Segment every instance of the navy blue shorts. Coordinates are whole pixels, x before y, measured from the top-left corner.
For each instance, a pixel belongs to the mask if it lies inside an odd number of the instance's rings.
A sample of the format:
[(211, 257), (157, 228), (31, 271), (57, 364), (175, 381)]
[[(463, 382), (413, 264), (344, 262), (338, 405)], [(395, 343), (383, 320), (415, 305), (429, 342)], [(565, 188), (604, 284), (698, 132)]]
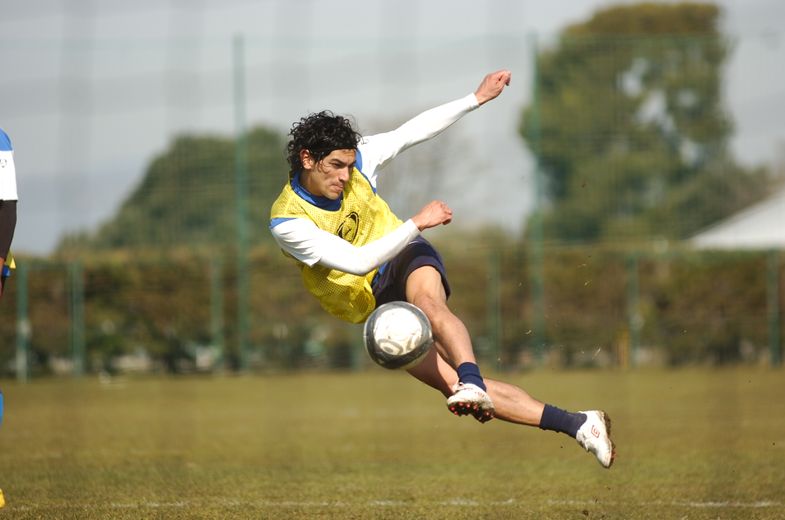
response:
[(408, 276), (415, 270), (424, 266), (432, 266), (440, 273), (445, 292), (448, 298), (451, 292), (442, 258), (432, 245), (424, 238), (420, 236), (411, 242), (394, 258), (382, 266), (373, 282), (373, 293), (376, 300), (376, 306), (393, 301), (406, 301), (405, 289)]

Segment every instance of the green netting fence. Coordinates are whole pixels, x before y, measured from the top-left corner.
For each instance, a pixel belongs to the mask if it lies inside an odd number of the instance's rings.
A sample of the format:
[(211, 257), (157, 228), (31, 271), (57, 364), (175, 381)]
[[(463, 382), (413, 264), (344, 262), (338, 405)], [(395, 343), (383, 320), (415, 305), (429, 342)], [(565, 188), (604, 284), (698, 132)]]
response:
[[(529, 99), (504, 109), (520, 120), (516, 138), (532, 159), (509, 177), (524, 178), (534, 201), (521, 227), (454, 225), (432, 237), (444, 254), (453, 291), (452, 307), (466, 322), (482, 362), (499, 370), (573, 366), (600, 367), (741, 363), (776, 365), (781, 364), (784, 283), (782, 250), (769, 248), (727, 251), (695, 249), (690, 239), (702, 229), (765, 197), (773, 185), (767, 171), (738, 166), (727, 146), (733, 129), (722, 99), (722, 63), (733, 45), (718, 37), (566, 37), (546, 45), (525, 36), (505, 43), (507, 55), (521, 67), (530, 63)], [(191, 131), (179, 133), (148, 163), (143, 179), (100, 228), (65, 236), (51, 255), (21, 255), (0, 306), (0, 376), (24, 378), (53, 373), (77, 374), (146, 371), (192, 372), (360, 369), (371, 363), (362, 352), (360, 329), (328, 317), (302, 287), (296, 267), (275, 248), (266, 229), (269, 205), (287, 177), (283, 158), (284, 130), (256, 122), (252, 92), (269, 79), (253, 64), (270, 58), (264, 42), (236, 38), (226, 48), (223, 82), (230, 85), (222, 102), (232, 107), (232, 132)], [(427, 170), (434, 172), (429, 191), (437, 194), (457, 189), (460, 200), (503, 165), (484, 158), (498, 144), (497, 135), (441, 138), (392, 166), (397, 177), (379, 187), (401, 213), (429, 200), (407, 188)], [(299, 90), (279, 94), (279, 98), (296, 105)], [(377, 83), (380, 98), (396, 89)], [(451, 51), (446, 47), (430, 51), (429, 58)], [(493, 185), (496, 193), (513, 189), (502, 183)], [(477, 206), (494, 205), (492, 197), (478, 200)], [(422, 109), (443, 100), (422, 99)], [(463, 139), (480, 143), (465, 147)]]

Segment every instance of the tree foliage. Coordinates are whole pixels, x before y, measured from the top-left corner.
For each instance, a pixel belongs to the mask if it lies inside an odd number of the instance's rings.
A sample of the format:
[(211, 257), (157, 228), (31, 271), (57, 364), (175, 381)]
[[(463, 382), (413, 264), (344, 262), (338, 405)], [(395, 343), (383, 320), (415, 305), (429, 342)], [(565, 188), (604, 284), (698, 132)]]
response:
[[(625, 245), (592, 244), (549, 248), (541, 279), (546, 294), (543, 361), (552, 366), (603, 366), (623, 363), (631, 354), (631, 308), (635, 307), (642, 363), (668, 364), (764, 362), (770, 354), (771, 328), (766, 271), (772, 259), (779, 263), (778, 279), (785, 281), (782, 257), (763, 252), (726, 252), (682, 250), (629, 252)], [(168, 371), (238, 369), (236, 264), (208, 265), (199, 254), (185, 253), (141, 261), (133, 254), (114, 252), (95, 252), (83, 265), (83, 283), (85, 367), (90, 372), (124, 370), (121, 360), (142, 353), (152, 362), (151, 370)], [(435, 244), (444, 256), (452, 289), (450, 306), (469, 328), (477, 356), (489, 366), (512, 368), (537, 366), (538, 340), (535, 334), (530, 259), (523, 243), (501, 233), (489, 230), (473, 233), (452, 231)], [(371, 364), (361, 347), (361, 327), (341, 322), (321, 310), (316, 299), (308, 295), (291, 260), (270, 243), (254, 248), (250, 260), (250, 368), (263, 371), (302, 368), (344, 368)], [(26, 291), (31, 304), (24, 319), (32, 333), (29, 339), (29, 359), (32, 375), (46, 373), (73, 357), (73, 272), (66, 263), (22, 260), (30, 269)], [(20, 329), (17, 303), (21, 280), (17, 276), (7, 285), (0, 317), (0, 334), (10, 340), (0, 345), (0, 377), (12, 376), (17, 346), (13, 339)], [(198, 368), (198, 353), (207, 350), (218, 356), (212, 364)], [(638, 292), (630, 294), (631, 277), (637, 277)]]
[[(79, 234), (66, 237), (59, 248), (61, 252), (82, 249), (111, 249), (144, 246), (204, 245), (211, 246), (232, 244), (237, 238), (237, 141), (225, 137), (184, 135), (175, 139), (166, 151), (152, 160), (141, 182), (123, 203), (113, 218), (104, 224), (92, 235)], [(247, 185), (248, 225), (252, 241), (262, 240), (269, 235), (266, 231), (270, 205), (287, 178), (283, 136), (270, 129), (258, 128), (248, 133), (246, 138), (247, 162)]]
[(747, 171), (735, 162), (728, 148), (733, 126), (722, 102), (722, 68), (730, 48), (719, 30), (720, 10), (712, 4), (696, 3), (661, 4), (645, 3), (607, 8), (596, 13), (590, 20), (564, 29), (555, 47), (538, 53), (535, 101), (524, 111), (520, 131), (537, 158), (549, 204), (542, 215), (545, 237), (566, 240), (613, 240), (648, 237), (682, 238), (760, 198), (767, 188), (763, 171)]

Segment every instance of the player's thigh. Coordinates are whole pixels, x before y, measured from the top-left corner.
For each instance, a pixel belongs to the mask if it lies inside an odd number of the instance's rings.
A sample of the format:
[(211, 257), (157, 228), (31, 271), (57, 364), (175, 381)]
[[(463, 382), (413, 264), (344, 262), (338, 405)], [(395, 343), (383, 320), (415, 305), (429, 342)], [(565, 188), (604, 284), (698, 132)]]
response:
[(407, 301), (419, 306), (442, 305), (446, 304), (447, 297), (440, 273), (436, 268), (427, 265), (415, 269), (408, 277), (406, 281), (406, 295)]
[(446, 396), (452, 395), (451, 387), (458, 381), (458, 377), (455, 371), (438, 353), (436, 348), (432, 348), (420, 364), (414, 367), (406, 370), (413, 376), (422, 382), (440, 391)]

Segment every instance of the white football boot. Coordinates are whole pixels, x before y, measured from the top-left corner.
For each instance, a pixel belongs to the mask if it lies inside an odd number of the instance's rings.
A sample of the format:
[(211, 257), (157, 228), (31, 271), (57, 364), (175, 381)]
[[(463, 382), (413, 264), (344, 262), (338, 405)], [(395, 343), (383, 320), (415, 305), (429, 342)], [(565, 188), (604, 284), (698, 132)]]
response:
[(476, 419), (482, 423), (489, 421), (494, 417), (494, 406), (488, 394), (478, 386), (470, 383), (463, 383), (459, 382), (452, 387), (453, 393), (447, 400), (447, 406), (450, 411), (456, 415), (461, 416), (471, 414)]
[(594, 454), (601, 465), (606, 468), (610, 468), (614, 461), (615, 457), (615, 447), (610, 437), (611, 427), (611, 423), (610, 419), (605, 412), (597, 410), (577, 412), (585, 414), (587, 418), (578, 431), (576, 437), (578, 444), (588, 451)]

